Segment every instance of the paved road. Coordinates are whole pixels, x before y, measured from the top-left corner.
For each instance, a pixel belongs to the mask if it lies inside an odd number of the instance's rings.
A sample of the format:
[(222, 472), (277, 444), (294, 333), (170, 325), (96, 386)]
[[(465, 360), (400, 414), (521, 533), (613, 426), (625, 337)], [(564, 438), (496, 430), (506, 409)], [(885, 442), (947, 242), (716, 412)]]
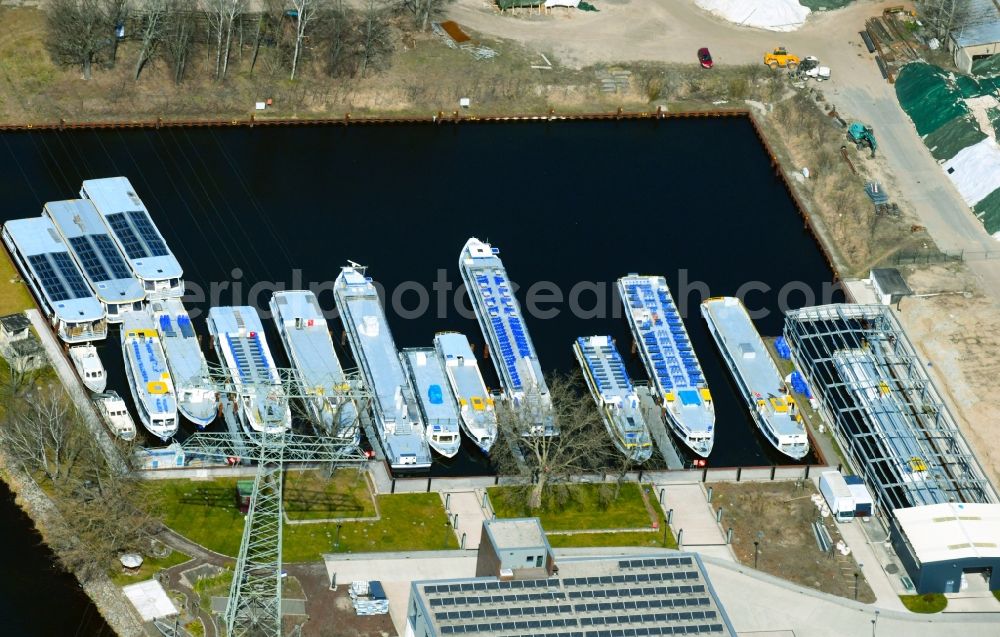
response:
[[(885, 7), (900, 4), (895, 0), (882, 2), (860, 1), (838, 11), (812, 14), (800, 30), (781, 34), (729, 24), (696, 7), (693, 0), (610, 0), (600, 3), (600, 13), (557, 10), (549, 16), (514, 17), (498, 15), (481, 0), (458, 0), (448, 11), (449, 17), (481, 33), (516, 40), (531, 49), (554, 55), (561, 64), (577, 67), (594, 64), (646, 60), (694, 64), (694, 54), (698, 47), (709, 45), (718, 64), (760, 64), (763, 52), (780, 43), (801, 55), (814, 54), (833, 69), (833, 78), (821, 88), (843, 116), (873, 125), (882, 151), (895, 178), (893, 198), (916, 214), (941, 249), (976, 251), (1000, 249), (1000, 244), (988, 235), (930, 154), (898, 104), (892, 87), (883, 79), (858, 35), (867, 17), (879, 14)], [(970, 268), (979, 278), (985, 292), (1000, 300), (1000, 261), (970, 261)]]

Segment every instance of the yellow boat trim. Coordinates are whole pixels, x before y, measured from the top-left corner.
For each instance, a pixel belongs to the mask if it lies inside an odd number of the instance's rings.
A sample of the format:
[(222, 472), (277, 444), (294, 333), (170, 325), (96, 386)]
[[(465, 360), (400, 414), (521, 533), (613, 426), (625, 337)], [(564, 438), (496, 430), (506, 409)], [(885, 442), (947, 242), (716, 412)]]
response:
[(156, 330), (144, 329), (135, 329), (126, 331), (126, 338), (132, 337), (145, 338), (154, 338), (158, 336)]
[(668, 402), (673, 402), (675, 399), (674, 394), (671, 392), (666, 392), (664, 396), (665, 400)]
[(712, 398), (711, 393), (708, 388), (702, 388), (700, 391), (700, 395), (703, 400), (707, 402), (711, 402)]
[(151, 381), (147, 383), (147, 391), (151, 394), (164, 394), (168, 392), (168, 387), (166, 383), (161, 381)]
[(459, 398), (459, 402), (462, 407), (463, 407), (467, 406), (468, 402), (465, 398)]
[(923, 472), (927, 471), (927, 466), (925, 462), (919, 457), (912, 457), (909, 462), (909, 465), (912, 471), (917, 472)]
[(471, 398), (473, 409), (479, 411), (484, 409), (484, 400), (480, 397), (476, 396)]
[(495, 405), (495, 401), (493, 398), (489, 398), (489, 396), (486, 400), (487, 405), (492, 407), (493, 406)]
[(770, 401), (771, 405), (775, 412), (780, 413), (784, 413), (788, 411), (788, 404), (784, 398), (774, 397), (770, 397)]

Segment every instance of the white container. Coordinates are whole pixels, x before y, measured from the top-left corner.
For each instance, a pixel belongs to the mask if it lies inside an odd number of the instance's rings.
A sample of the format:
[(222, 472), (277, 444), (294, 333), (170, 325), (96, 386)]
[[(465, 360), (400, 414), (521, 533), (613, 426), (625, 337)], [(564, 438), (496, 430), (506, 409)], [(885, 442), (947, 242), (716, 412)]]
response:
[(850, 489), (839, 471), (822, 472), (819, 478), (819, 488), (837, 521), (846, 522), (851, 521), (855, 514), (855, 501)]

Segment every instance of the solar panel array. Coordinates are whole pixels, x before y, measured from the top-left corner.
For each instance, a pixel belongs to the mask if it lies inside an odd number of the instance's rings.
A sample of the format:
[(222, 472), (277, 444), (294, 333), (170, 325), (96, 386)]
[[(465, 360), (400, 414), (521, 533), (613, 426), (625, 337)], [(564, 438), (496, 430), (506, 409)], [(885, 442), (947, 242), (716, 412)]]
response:
[(65, 253), (31, 255), (27, 257), (41, 287), (52, 302), (59, 302), (72, 299), (93, 296), (75, 266)]
[(145, 211), (138, 211), (121, 212), (109, 214), (105, 217), (121, 243), (129, 259), (134, 260), (151, 256), (156, 257), (168, 255), (168, 251), (162, 239)]
[(438, 635), (488, 634), (492, 637), (655, 637), (661, 635), (730, 635), (730, 629), (702, 574), (690, 556), (626, 560), (618, 561), (618, 574), (529, 580), (464, 582), (421, 586), (429, 611), (428, 621), (434, 625)]
[(107, 235), (88, 235), (68, 238), (70, 244), (77, 256), (84, 271), (90, 280), (96, 283), (104, 282), (113, 279), (124, 279), (132, 277), (131, 272), (117, 248)]

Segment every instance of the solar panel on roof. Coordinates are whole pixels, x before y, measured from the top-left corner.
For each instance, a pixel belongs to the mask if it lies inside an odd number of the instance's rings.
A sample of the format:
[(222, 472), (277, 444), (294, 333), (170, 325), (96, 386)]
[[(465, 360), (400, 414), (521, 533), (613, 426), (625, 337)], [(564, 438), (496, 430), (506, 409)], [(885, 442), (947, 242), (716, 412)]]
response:
[(34, 270), (37, 278), (41, 286), (45, 291), (50, 299), (54, 302), (64, 301), (70, 298), (70, 294), (56, 274), (46, 255), (43, 254), (39, 255), (29, 255), (28, 259)]
[(67, 253), (60, 252), (56, 253), (50, 253), (49, 257), (54, 263), (61, 275), (64, 282), (69, 288), (70, 298), (82, 298), (91, 296), (91, 292), (82, 277), (78, 269)]
[(113, 213), (105, 217), (117, 237), (121, 243), (129, 259), (135, 260), (149, 256), (149, 253), (144, 245), (140, 241), (126, 219), (124, 213)]
[(144, 242), (148, 246), (150, 253), (154, 256), (164, 256), (168, 253), (164, 243), (160, 238), (159, 235), (148, 216), (144, 211), (129, 211), (129, 217)]
[(703, 585), (693, 585), (692, 588), (693, 592), (697, 592), (700, 593), (705, 591), (705, 586)]
[(712, 632), (722, 632), (724, 627), (720, 624), (711, 624), (710, 628)]
[(96, 283), (107, 281), (111, 278), (107, 270), (101, 262), (93, 246), (90, 242), (88, 237), (84, 236), (70, 237), (69, 242), (77, 256), (84, 271), (91, 280)]
[(108, 235), (103, 234), (98, 235), (91, 235), (90, 239), (93, 241), (103, 258), (113, 277), (117, 279), (123, 279), (131, 277), (131, 272), (118, 249)]
[(453, 633), (454, 629), (454, 627), (450, 626), (442, 626), (441, 629), (442, 634), (449, 634)]

